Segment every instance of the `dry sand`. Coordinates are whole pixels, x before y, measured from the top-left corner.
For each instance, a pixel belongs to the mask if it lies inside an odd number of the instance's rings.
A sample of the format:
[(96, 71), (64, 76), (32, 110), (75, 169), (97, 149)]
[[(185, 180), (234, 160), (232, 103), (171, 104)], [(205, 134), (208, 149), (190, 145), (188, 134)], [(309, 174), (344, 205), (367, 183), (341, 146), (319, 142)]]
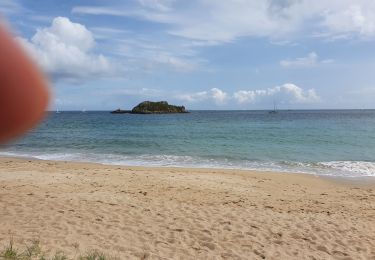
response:
[(299, 174), (285, 174), (243, 171), (206, 169), (121, 167), (93, 164), (1, 158), (0, 166), (0, 245), (6, 244), (12, 236), (16, 244), (22, 244), (37, 238), (46, 250), (51, 253), (62, 250), (71, 258), (90, 249), (97, 249), (123, 259), (375, 259), (375, 184), (350, 184)]

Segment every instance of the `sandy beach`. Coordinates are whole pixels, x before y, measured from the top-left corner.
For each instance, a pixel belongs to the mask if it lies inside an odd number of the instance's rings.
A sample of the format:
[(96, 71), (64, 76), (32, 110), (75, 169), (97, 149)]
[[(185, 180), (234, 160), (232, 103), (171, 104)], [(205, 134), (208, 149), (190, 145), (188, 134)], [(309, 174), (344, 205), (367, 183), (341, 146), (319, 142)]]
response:
[(22, 246), (35, 239), (39, 240), (43, 250), (51, 254), (62, 250), (70, 258), (74, 258), (83, 252), (94, 249), (122, 259), (375, 259), (375, 183), (352, 183), (336, 181), (311, 175), (207, 169), (125, 167), (96, 164), (0, 158), (0, 243), (3, 248), (12, 237), (15, 244)]

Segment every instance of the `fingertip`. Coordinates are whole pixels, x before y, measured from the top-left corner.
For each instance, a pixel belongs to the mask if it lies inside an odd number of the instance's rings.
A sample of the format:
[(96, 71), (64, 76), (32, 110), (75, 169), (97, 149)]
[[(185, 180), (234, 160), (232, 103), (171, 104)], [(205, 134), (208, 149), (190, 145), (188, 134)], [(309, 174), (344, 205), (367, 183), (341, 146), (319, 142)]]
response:
[(49, 101), (49, 93), (47, 80), (28, 56), (19, 44), (4, 27), (0, 25), (0, 143), (19, 136), (37, 124), (43, 117)]

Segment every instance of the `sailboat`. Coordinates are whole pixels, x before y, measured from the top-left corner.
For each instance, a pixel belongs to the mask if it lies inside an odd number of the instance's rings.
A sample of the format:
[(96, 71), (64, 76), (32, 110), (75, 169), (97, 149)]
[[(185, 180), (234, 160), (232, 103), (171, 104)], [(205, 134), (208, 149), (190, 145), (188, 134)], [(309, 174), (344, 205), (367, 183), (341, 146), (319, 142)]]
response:
[(60, 113), (59, 109), (57, 107), (56, 112), (56, 113)]
[(277, 114), (278, 113), (277, 110), (276, 104), (274, 100), (273, 104), (274, 102), (274, 109), (270, 111), (269, 110), (269, 114)]

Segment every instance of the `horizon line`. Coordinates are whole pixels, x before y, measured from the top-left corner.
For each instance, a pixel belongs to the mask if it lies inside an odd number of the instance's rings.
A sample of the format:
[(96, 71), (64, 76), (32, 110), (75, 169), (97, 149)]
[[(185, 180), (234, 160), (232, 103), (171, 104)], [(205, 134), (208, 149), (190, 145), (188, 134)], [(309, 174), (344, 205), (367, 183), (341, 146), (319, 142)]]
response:
[[(330, 111), (337, 110), (375, 110), (375, 108), (307, 108), (305, 109), (276, 109), (279, 111), (315, 111), (332, 110)], [(186, 111), (270, 111), (273, 109), (189, 109)], [(73, 109), (75, 110), (66, 109), (68, 110), (57, 110), (60, 112), (110, 112), (114, 110), (86, 110), (79, 110)], [(56, 112), (56, 108), (55, 110), (47, 110), (44, 112)]]

